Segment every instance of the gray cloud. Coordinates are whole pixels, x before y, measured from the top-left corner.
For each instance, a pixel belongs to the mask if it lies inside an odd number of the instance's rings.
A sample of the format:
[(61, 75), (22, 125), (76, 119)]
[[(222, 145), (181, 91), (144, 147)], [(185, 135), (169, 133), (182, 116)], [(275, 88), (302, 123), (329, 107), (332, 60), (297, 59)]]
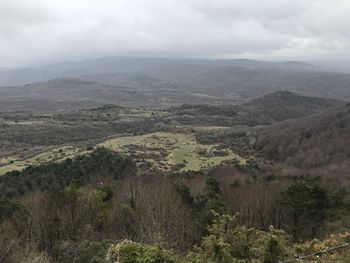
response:
[(350, 30), (350, 0), (315, 0), (311, 1), (299, 0), (140, 0), (40, 0), (33, 1), (20, 0), (0, 1), (0, 66), (17, 65), (109, 55), (117, 55), (218, 58), (247, 57), (282, 59), (343, 56), (349, 55)]

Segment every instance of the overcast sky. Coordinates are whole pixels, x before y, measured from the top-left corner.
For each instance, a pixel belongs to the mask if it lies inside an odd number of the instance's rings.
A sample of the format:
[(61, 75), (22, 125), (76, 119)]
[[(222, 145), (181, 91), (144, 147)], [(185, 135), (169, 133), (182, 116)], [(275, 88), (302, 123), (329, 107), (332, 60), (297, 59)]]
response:
[(320, 58), (339, 59), (350, 58), (350, 0), (0, 0), (0, 66), (21, 66), (33, 63), (42, 63), (112, 55), (164, 57), (219, 58), (235, 58), (240, 57), (270, 59), (301, 59)]

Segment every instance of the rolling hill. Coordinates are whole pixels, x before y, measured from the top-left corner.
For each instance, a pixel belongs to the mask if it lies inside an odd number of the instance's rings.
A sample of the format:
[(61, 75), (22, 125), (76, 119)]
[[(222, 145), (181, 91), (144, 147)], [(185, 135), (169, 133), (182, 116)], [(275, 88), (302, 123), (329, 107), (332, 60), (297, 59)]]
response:
[(330, 108), (338, 106), (344, 104), (344, 102), (339, 100), (316, 97), (311, 97), (298, 95), (294, 93), (287, 91), (277, 91), (272, 93), (248, 100), (242, 104), (242, 107), (258, 115), (263, 115), (268, 116), (274, 120), (279, 121), (287, 119), (294, 119), (299, 118), (321, 112), (329, 110)]
[(276, 91), (285, 90), (298, 93), (303, 95), (333, 98), (350, 100), (350, 75), (342, 73), (314, 71), (298, 71), (276, 70), (256, 68), (234, 67), (217, 67), (206, 72), (196, 75), (192, 75), (177, 82), (177, 84), (187, 90), (205, 93), (210, 95), (221, 96), (238, 97), (246, 99), (267, 94)]
[(172, 108), (171, 111), (175, 114), (171, 117), (176, 119), (179, 123), (189, 123), (193, 122), (205, 124), (228, 126), (243, 125), (255, 126), (258, 125), (265, 125), (289, 119), (296, 119), (308, 116), (314, 114), (324, 112), (341, 105), (345, 105), (345, 102), (333, 99), (302, 96), (286, 91), (278, 91), (249, 100), (241, 104), (235, 105), (184, 105)]
[(284, 121), (273, 125), (255, 130), (255, 132), (249, 136), (254, 148), (262, 154), (267, 159), (284, 162), (291, 165), (304, 168), (326, 167), (325, 166), (346, 170), (350, 167), (350, 135), (350, 104), (348, 104), (329, 111), (301, 119)]
[[(0, 88), (0, 102), (3, 101), (0, 105), (0, 110), (5, 111), (12, 109), (40, 110), (40, 104), (42, 101), (44, 110), (54, 110), (58, 108), (75, 109), (74, 101), (77, 105), (81, 104), (82, 108), (89, 108), (105, 104), (117, 104), (123, 106), (154, 106), (159, 107), (173, 105), (178, 105), (184, 103), (233, 103), (234, 101), (229, 99), (199, 94), (193, 94), (185, 91), (161, 88), (157, 89), (140, 89), (129, 87), (103, 84), (93, 81), (69, 78), (62, 78), (49, 81), (15, 87)], [(52, 108), (48, 107), (51, 102)]]
[[(62, 109), (67, 101), (67, 108), (72, 108), (71, 104), (81, 104), (83, 108), (111, 103), (126, 106), (170, 106), (182, 104), (201, 104), (205, 103), (218, 104), (236, 104), (249, 99), (279, 91), (289, 91), (300, 95), (321, 97), (346, 100), (350, 100), (350, 74), (325, 71), (318, 67), (306, 63), (294, 61), (280, 62), (268, 62), (243, 59), (231, 60), (189, 60), (107, 57), (102, 58), (56, 64), (38, 68), (0, 71), (0, 99), (3, 103), (1, 109), (8, 110), (7, 104), (19, 105), (18, 101), (27, 106), (18, 109), (32, 109), (29, 107), (35, 101), (53, 105), (59, 103), (52, 109)], [(317, 107), (321, 105), (313, 105), (309, 107)]]
[(246, 59), (220, 60), (206, 60), (184, 59), (174, 59), (135, 57), (111, 56), (105, 57), (73, 61), (67, 61), (54, 64), (36, 66), (27, 68), (11, 69), (4, 68), (0, 70), (0, 86), (12, 86), (23, 85), (57, 78), (68, 77), (76, 77), (81, 75), (98, 74), (130, 73), (141, 72), (146, 72), (158, 75), (163, 74), (171, 69), (175, 76), (181, 72), (188, 74), (199, 70), (197, 69), (206, 70), (221, 66), (240, 66), (248, 68), (259, 68), (293, 70), (313, 70), (317, 68), (313, 65), (301, 62), (271, 62)]

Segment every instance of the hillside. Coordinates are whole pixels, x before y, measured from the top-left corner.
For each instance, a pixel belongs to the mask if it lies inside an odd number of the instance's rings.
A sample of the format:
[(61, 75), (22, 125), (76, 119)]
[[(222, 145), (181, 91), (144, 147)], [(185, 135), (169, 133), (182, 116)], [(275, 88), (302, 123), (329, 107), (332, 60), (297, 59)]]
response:
[(241, 104), (235, 105), (202, 105), (187, 104), (180, 106), (174, 107), (170, 109), (174, 114), (173, 119), (182, 124), (188, 124), (215, 125), (228, 126), (232, 127), (236, 125), (246, 125), (251, 126), (272, 124), (273, 122), (299, 118), (326, 111), (346, 103), (338, 100), (314, 97), (301, 96), (287, 91), (278, 91), (249, 100)]
[[(227, 254), (228, 262), (276, 262), (323, 251), (348, 241), (348, 193), (342, 190), (348, 188), (349, 126), (350, 104), (328, 109), (340, 102), (334, 100), (304, 97), (286, 92), (276, 92), (238, 105), (204, 104), (175, 106), (165, 109), (125, 107), (106, 105), (93, 109), (62, 112), (7, 112), (0, 115), (0, 223), (3, 233), (0, 237), (0, 255), (5, 253), (10, 262), (114, 262), (120, 259), (113, 257), (122, 249), (128, 257), (126, 262), (158, 262), (166, 258), (173, 262), (222, 262), (212, 250)], [(65, 78), (65, 83), (71, 99), (78, 99), (79, 94), (95, 93), (97, 98), (104, 98), (104, 88), (119, 91), (121, 87)], [(45, 84), (19, 87), (31, 91), (28, 96), (46, 96), (53, 95), (65, 100), (60, 79)], [(249, 136), (258, 140), (254, 147), (260, 147), (263, 157), (281, 162), (271, 162), (253, 155), (241, 155), (240, 145), (230, 144), (236, 139), (244, 138), (251, 129), (257, 133)], [(332, 180), (312, 168), (306, 170), (288, 166), (283, 162), (301, 167), (323, 167), (330, 164), (343, 169), (343, 173), (330, 173)], [(349, 257), (345, 247), (320, 255), (324, 262), (330, 262), (328, 258), (344, 260)], [(297, 147), (306, 150), (301, 157), (298, 152), (291, 153), (291, 158), (279, 159), (295, 138)], [(309, 117), (276, 123), (274, 117), (286, 105), (289, 113), (281, 116), (286, 119), (301, 114)], [(266, 147), (277, 147), (277, 157), (267, 155)], [(324, 163), (323, 153), (336, 158)], [(129, 88), (130, 92), (141, 92), (136, 88)], [(155, 99), (160, 92), (153, 91)], [(294, 160), (303, 160), (298, 165)], [(257, 125), (271, 125), (261, 128)], [(319, 163), (308, 163), (315, 160)]]
[(274, 120), (279, 121), (287, 119), (299, 118), (324, 111), (329, 110), (330, 108), (338, 106), (344, 104), (344, 102), (333, 99), (329, 99), (316, 97), (301, 96), (288, 91), (277, 91), (272, 93), (265, 95), (246, 101), (242, 106), (247, 109), (248, 109), (256, 114), (260, 114), (265, 115), (270, 117)]
[(257, 129), (251, 137), (251, 141), (255, 141), (254, 148), (260, 152), (265, 158), (282, 162), (299, 167), (310, 168), (328, 166), (344, 169), (350, 167), (350, 148), (348, 147), (350, 144), (350, 103), (331, 111), (297, 120), (284, 121), (268, 127)]
[(350, 76), (349, 74), (326, 71), (308, 64), (298, 62), (270, 63), (258, 61), (244, 60), (227, 61), (183, 61), (169, 62), (162, 65), (136, 72), (86, 75), (81, 78), (116, 85), (121, 85), (156, 88), (167, 87), (188, 92), (204, 94), (219, 97), (224, 97), (246, 99), (267, 94), (272, 92), (285, 90), (309, 96), (314, 96), (350, 100)]
[[(18, 109), (28, 109), (31, 102), (41, 102), (45, 103), (43, 108), (53, 110), (57, 109), (57, 104), (64, 105), (69, 109), (74, 109), (74, 102), (80, 104), (85, 108), (89, 106), (96, 106), (104, 104), (118, 104), (124, 106), (161, 106), (178, 105), (184, 103), (231, 103), (235, 101), (218, 97), (190, 93), (185, 91), (177, 90), (167, 87), (159, 86), (158, 89), (139, 89), (131, 87), (103, 84), (93, 81), (69, 78), (54, 79), (54, 80), (14, 87), (0, 88), (0, 102), (3, 101), (5, 102), (0, 104), (0, 109), (4, 111), (9, 108), (14, 109), (13, 105), (17, 105), (16, 102), (20, 101)], [(32, 109), (40, 109), (40, 105), (33, 103)], [(47, 101), (52, 102), (52, 108), (47, 107)], [(27, 107), (22, 106), (27, 105)]]
[(239, 97), (246, 99), (270, 93), (276, 91), (286, 90), (309, 96), (315, 96), (350, 100), (350, 75), (341, 73), (316, 71), (277, 70), (275, 69), (238, 67), (226, 66), (224, 67), (216, 67), (200, 74), (187, 77), (178, 82), (188, 90), (192, 90), (218, 96), (232, 96)]

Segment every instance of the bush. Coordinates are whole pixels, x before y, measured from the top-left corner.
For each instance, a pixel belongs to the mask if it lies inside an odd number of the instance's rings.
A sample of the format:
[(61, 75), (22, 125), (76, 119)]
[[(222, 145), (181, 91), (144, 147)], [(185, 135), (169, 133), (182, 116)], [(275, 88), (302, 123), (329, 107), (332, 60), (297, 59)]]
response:
[(214, 219), (213, 224), (209, 227), (207, 236), (203, 238), (202, 243), (194, 248), (194, 251), (188, 255), (189, 261), (195, 263), (209, 262), (214, 263), (241, 263), (249, 262), (270, 263), (277, 262), (285, 257), (290, 246), (286, 235), (283, 231), (275, 230), (272, 226), (268, 232), (260, 231), (255, 229), (237, 225), (234, 217), (227, 215), (221, 215), (214, 213)]
[(122, 242), (118, 243), (115, 245), (111, 245), (111, 246), (108, 251), (107, 256), (107, 262), (114, 263), (134, 263), (141, 262), (140, 259), (144, 252), (144, 248), (141, 244), (137, 243), (127, 240), (123, 240)]
[(162, 248), (161, 244), (151, 245), (146, 245), (134, 242), (128, 240), (124, 240), (121, 242), (111, 246), (108, 251), (107, 256), (107, 262), (112, 263), (176, 263), (175, 256), (171, 251)]

